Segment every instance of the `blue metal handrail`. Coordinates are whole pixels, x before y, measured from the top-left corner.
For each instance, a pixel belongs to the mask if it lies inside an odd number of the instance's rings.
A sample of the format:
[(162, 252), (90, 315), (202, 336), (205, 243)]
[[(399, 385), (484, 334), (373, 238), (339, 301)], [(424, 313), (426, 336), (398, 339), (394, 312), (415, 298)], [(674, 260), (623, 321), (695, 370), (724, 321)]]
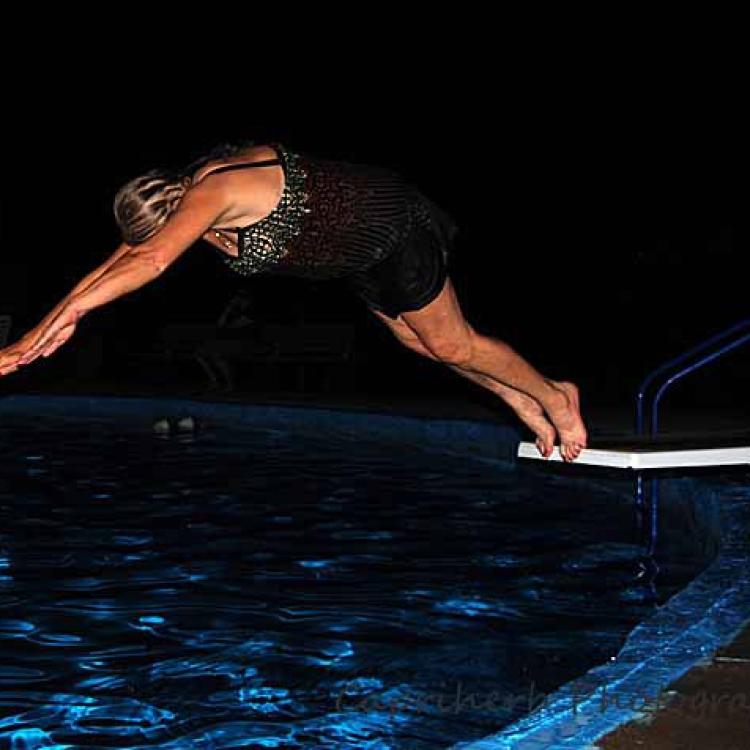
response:
[(750, 341), (750, 333), (748, 333), (738, 339), (735, 339), (718, 350), (681, 370), (666, 380), (660, 387), (655, 395), (652, 403), (651, 418), (651, 434), (654, 435), (658, 430), (658, 407), (661, 399), (666, 390), (676, 381), (734, 349)]
[[(750, 341), (750, 317), (712, 336), (656, 368), (645, 377), (639, 388), (636, 401), (636, 428), (639, 435), (644, 433), (645, 399), (647, 391), (656, 381), (658, 377), (666, 374), (686, 363), (707, 350), (711, 352), (683, 367), (659, 384), (653, 399), (650, 412), (650, 433), (652, 437), (657, 433), (659, 425), (658, 412), (660, 402), (667, 389), (674, 383), (718, 358)], [(650, 498), (647, 531), (646, 557), (643, 562), (653, 584), (659, 569), (655, 556), (658, 533), (659, 509), (659, 480), (655, 477), (650, 480)], [(646, 503), (643, 473), (638, 471), (636, 477), (636, 506), (641, 524), (645, 521)], [(713, 348), (722, 342), (718, 349)]]
[[(644, 403), (647, 390), (654, 382), (657, 377), (684, 363), (709, 348), (735, 334), (750, 328), (750, 317), (716, 334), (656, 368), (646, 376), (639, 388), (636, 401), (636, 431), (640, 436), (644, 431)], [(750, 332), (737, 339), (733, 339), (722, 347), (675, 374), (661, 384), (652, 403), (651, 414), (651, 427), (650, 432), (652, 436), (656, 434), (658, 427), (658, 408), (661, 398), (668, 387), (678, 380), (750, 340)]]

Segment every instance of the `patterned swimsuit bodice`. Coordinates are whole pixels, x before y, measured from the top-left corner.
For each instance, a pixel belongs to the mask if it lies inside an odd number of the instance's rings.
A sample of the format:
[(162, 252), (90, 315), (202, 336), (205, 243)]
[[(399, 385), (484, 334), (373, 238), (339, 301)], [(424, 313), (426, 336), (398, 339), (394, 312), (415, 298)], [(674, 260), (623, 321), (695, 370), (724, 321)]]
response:
[(415, 227), (429, 224), (432, 204), (414, 187), (393, 170), (376, 166), (324, 159), (288, 150), (281, 143), (271, 143), (279, 159), (223, 166), (214, 171), (281, 164), (285, 178), (284, 188), (276, 207), (262, 219), (248, 226), (236, 228), (238, 253), (236, 257), (219, 250), (222, 260), (233, 270), (244, 275), (269, 272), (321, 279), (341, 277), (363, 270), (389, 255), (401, 246)]

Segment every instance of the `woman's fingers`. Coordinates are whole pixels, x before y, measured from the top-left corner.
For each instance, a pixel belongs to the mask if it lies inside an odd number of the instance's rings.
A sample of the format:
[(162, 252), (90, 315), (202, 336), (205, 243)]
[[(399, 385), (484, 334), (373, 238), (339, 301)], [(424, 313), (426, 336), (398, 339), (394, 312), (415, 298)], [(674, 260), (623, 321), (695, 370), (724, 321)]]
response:
[(20, 360), (20, 364), (27, 364), (34, 360), (43, 350), (49, 342), (51, 338), (59, 333), (59, 325), (60, 319), (58, 318), (49, 323), (44, 330), (38, 331), (33, 341), (27, 342), (26, 350), (23, 354)]
[(69, 337), (69, 336), (59, 338), (51, 343), (41, 354), (42, 357), (48, 357), (56, 351)]
[(18, 364), (23, 365), (28, 364), (36, 359), (37, 355), (34, 350), (30, 350), (30, 351), (24, 354), (20, 359)]
[(23, 365), (29, 364), (41, 356), (43, 352), (45, 347), (40, 345), (28, 352), (21, 358), (19, 363)]
[(21, 355), (21, 352), (15, 352), (11, 350), (6, 353), (0, 355), (0, 370), (12, 365), (16, 365)]
[(61, 337), (63, 342), (71, 336), (76, 327), (77, 319), (73, 315), (72, 311), (66, 310), (62, 312), (40, 332), (35, 343), (22, 359), (21, 363), (26, 364), (42, 354)]
[(65, 323), (67, 324), (52, 325), (42, 336), (31, 352), (27, 353), (21, 361), (22, 364), (26, 364), (41, 356), (48, 357), (70, 338), (75, 330), (75, 323)]
[(45, 346), (46, 338), (43, 340), (41, 339), (28, 347), (20, 356), (18, 360), (18, 364), (25, 365), (35, 360), (42, 352)]
[(37, 338), (27, 334), (10, 346), (0, 351), (0, 374), (6, 374), (16, 371), (23, 365), (27, 363), (26, 358), (36, 347), (38, 342)]
[(12, 354), (0, 357), (0, 375), (4, 375), (13, 372), (20, 368), (16, 357), (15, 362)]
[(38, 341), (21, 357), (20, 362), (22, 364), (27, 364), (35, 360), (42, 352), (47, 345), (50, 339), (50, 332), (49, 332), (42, 335)]

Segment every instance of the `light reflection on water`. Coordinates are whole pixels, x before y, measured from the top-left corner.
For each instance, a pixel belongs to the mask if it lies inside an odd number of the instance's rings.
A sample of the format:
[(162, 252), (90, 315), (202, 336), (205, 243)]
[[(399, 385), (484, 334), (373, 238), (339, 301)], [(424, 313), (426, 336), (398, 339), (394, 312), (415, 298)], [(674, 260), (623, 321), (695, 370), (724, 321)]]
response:
[[(654, 608), (650, 589), (639, 581), (639, 555), (631, 504), (619, 495), (547, 474), (505, 469), (487, 462), (320, 435), (314, 439), (278, 429), (201, 430), (190, 440), (36, 419), (33, 431), (18, 418), (9, 418), (0, 434), (0, 742), (24, 750), (44, 747), (159, 748), (346, 748), (432, 750), (489, 734), (527, 711), (523, 695), (546, 693), (615, 653), (628, 630)], [(698, 556), (662, 571), (661, 597), (680, 587), (707, 562)]]

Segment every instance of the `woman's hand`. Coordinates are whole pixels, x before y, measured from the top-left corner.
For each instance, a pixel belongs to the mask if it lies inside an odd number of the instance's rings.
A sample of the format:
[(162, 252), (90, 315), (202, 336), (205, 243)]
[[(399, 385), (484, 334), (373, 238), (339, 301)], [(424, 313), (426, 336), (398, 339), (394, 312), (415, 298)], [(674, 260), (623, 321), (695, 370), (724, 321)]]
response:
[(17, 344), (15, 344), (0, 350), (0, 377), (13, 372), (18, 369), (17, 361), (22, 352), (18, 350)]
[(19, 360), (23, 355), (27, 353), (34, 343), (36, 331), (32, 330), (26, 334), (20, 339), (14, 343), (0, 350), (0, 376), (6, 375), (19, 369)]
[(45, 325), (39, 328), (34, 340), (25, 353), (19, 360), (19, 364), (23, 365), (28, 364), (40, 356), (48, 357), (72, 336), (83, 313), (76, 307), (70, 303), (63, 306), (59, 313)]
[(23, 365), (29, 364), (39, 356), (49, 356), (72, 336), (82, 313), (72, 305), (66, 304), (60, 310), (57, 315), (45, 324), (34, 329), (26, 334), (16, 343), (0, 351), (0, 376), (13, 372)]

